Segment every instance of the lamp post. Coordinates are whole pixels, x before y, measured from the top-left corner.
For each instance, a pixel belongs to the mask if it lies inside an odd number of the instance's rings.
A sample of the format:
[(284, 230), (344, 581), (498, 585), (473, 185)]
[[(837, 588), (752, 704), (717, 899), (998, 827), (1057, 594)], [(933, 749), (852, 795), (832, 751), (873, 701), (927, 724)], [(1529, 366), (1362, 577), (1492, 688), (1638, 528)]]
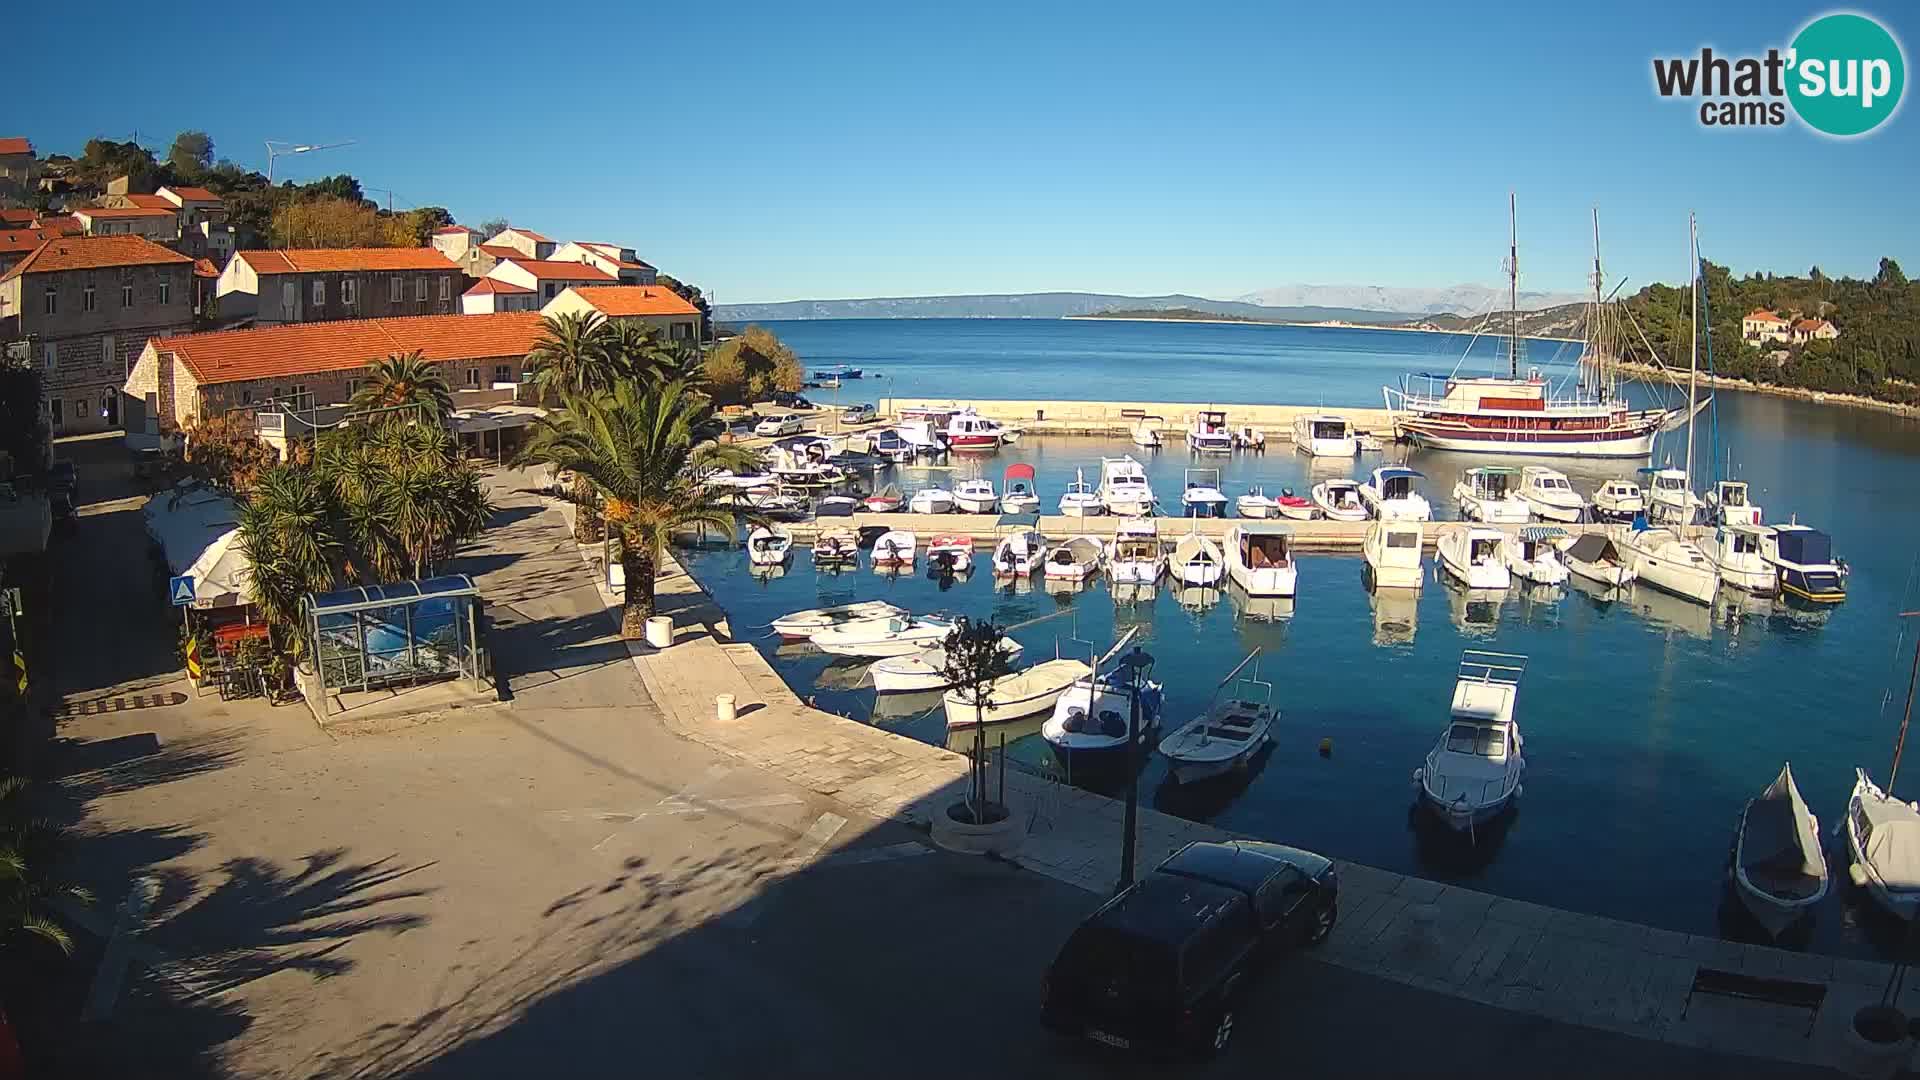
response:
[(268, 164), (267, 179), (270, 187), (272, 186), (275, 160), (278, 156), (287, 156), (307, 153), (352, 145), (356, 140), (348, 140), (331, 144), (294, 144), (276, 140), (265, 140)]
[(1126, 756), (1127, 782), (1123, 830), (1120, 879), (1117, 891), (1123, 891), (1133, 884), (1137, 825), (1137, 807), (1140, 731), (1140, 693), (1155, 659), (1136, 645), (1119, 662), (1126, 672), (1129, 697), (1128, 745)]

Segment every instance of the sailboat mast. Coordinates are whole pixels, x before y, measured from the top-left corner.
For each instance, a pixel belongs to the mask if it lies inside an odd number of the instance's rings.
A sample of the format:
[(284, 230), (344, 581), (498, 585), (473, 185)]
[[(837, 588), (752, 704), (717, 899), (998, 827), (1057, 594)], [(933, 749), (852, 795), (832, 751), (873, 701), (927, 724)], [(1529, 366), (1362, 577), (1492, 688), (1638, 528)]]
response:
[(1593, 307), (1588, 321), (1589, 348), (1593, 355), (1593, 390), (1598, 391), (1606, 388), (1610, 393), (1613, 388), (1611, 370), (1605, 351), (1608, 337), (1600, 323), (1604, 316), (1604, 306), (1602, 296), (1603, 279), (1600, 249), (1600, 238), (1596, 205), (1592, 210), (1594, 256), (1593, 283)]
[(1510, 378), (1518, 379), (1519, 339), (1517, 304), (1517, 278), (1518, 272), (1517, 249), (1517, 200), (1514, 192), (1510, 190), (1510, 253), (1508, 263), (1510, 286), (1510, 331), (1509, 340)]
[(1693, 422), (1697, 377), (1699, 338), (1698, 331), (1698, 311), (1699, 263), (1697, 249), (1697, 221), (1691, 212), (1689, 218), (1690, 242), (1690, 284), (1689, 293), (1691, 312), (1691, 345), (1688, 389), (1686, 459), (1687, 492), (1691, 492), (1694, 439)]
[[(1892, 792), (1900, 763), (1911, 720), (1915, 695), (1916, 685), (1920, 685), (1920, 637), (1916, 637), (1915, 654), (1903, 716), (1895, 746), (1886, 791)], [(1901, 617), (1912, 617), (1920, 612), (1903, 612)]]

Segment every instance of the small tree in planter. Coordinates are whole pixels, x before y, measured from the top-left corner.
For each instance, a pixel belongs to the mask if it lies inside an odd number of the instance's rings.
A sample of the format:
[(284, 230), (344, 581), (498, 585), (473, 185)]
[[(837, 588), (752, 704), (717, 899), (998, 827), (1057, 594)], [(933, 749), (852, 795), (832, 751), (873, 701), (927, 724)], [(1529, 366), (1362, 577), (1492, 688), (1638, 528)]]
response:
[(985, 825), (1004, 820), (1008, 813), (1007, 808), (989, 799), (987, 781), (986, 724), (978, 722), (990, 702), (993, 682), (1011, 671), (1004, 643), (1005, 630), (989, 620), (975, 621), (961, 616), (944, 642), (943, 675), (963, 702), (975, 711), (974, 740), (966, 799), (949, 810), (949, 814), (970, 824)]

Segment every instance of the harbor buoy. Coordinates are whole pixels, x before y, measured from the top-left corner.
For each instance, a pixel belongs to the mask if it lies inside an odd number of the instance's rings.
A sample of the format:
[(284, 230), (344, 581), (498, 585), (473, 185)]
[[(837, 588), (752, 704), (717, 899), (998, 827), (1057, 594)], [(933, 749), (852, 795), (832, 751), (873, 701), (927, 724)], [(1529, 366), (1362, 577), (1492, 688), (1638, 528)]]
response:
[(1331, 755), (1333, 747), (1333, 740), (1329, 737), (1323, 737), (1319, 744), (1318, 748), (1319, 752), (1323, 757)]

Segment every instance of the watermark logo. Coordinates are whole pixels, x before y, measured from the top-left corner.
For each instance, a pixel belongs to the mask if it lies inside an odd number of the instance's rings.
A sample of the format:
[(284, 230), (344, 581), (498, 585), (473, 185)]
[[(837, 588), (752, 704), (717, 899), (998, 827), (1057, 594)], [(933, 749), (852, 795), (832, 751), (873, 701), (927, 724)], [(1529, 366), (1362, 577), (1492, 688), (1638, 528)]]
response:
[(1801, 29), (1786, 49), (1769, 48), (1763, 56), (1721, 56), (1704, 47), (1697, 56), (1656, 58), (1652, 62), (1655, 88), (1662, 98), (1698, 99), (1698, 122), (1707, 127), (1778, 127), (1787, 124), (1790, 113), (1813, 130), (1838, 138), (1864, 135), (1883, 125), (1898, 109), (1905, 83), (1904, 53), (1897, 39), (1875, 19), (1852, 13), (1833, 13), (1816, 18)]

